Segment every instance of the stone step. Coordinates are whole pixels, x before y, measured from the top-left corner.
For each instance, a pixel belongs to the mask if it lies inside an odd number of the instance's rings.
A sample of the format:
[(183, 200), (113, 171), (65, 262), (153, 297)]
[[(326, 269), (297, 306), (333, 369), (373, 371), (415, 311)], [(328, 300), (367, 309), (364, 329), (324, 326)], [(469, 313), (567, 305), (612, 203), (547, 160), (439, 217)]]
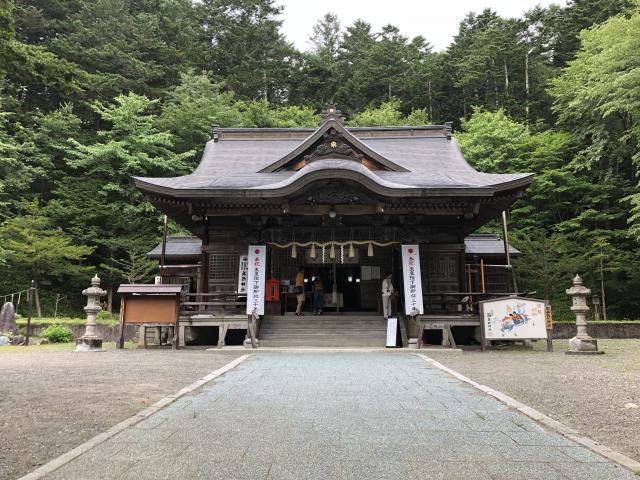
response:
[(332, 333), (321, 331), (311, 331), (303, 332), (299, 331), (291, 332), (277, 332), (273, 331), (269, 332), (265, 332), (261, 331), (259, 336), (262, 338), (284, 338), (296, 336), (312, 336), (319, 337), (317, 336), (344, 337), (369, 337), (376, 338), (382, 335), (386, 335), (386, 331), (356, 332), (338, 332)]
[(334, 329), (349, 330), (372, 329), (385, 329), (387, 325), (373, 324), (350, 325), (334, 324), (310, 325), (291, 325), (261, 324), (261, 330), (271, 329), (284, 330), (300, 329), (307, 330), (319, 330)]
[(386, 321), (379, 315), (305, 315), (301, 317), (291, 316), (268, 316), (263, 319), (260, 330), (260, 346), (265, 347), (292, 347), (296, 348), (329, 347), (337, 348), (360, 347), (384, 347), (386, 338)]
[(260, 329), (261, 333), (286, 333), (301, 332), (301, 333), (310, 332), (343, 333), (352, 332), (382, 332), (387, 330), (379, 327), (363, 328), (321, 328), (323, 329), (315, 328), (302, 328), (298, 327), (284, 328), (278, 328), (271, 326), (269, 327)]
[(280, 340), (266, 340), (260, 339), (260, 347), (273, 348), (354, 348), (380, 348), (385, 347), (385, 343), (384, 339), (378, 342), (368, 341), (359, 341), (351, 340), (343, 342), (329, 341), (322, 341), (316, 340), (312, 342), (302, 341)]
[(340, 335), (351, 335), (366, 334), (377, 335), (386, 332), (386, 329), (261, 329), (260, 332), (261, 336), (269, 334), (287, 335), (288, 334), (317, 334)]

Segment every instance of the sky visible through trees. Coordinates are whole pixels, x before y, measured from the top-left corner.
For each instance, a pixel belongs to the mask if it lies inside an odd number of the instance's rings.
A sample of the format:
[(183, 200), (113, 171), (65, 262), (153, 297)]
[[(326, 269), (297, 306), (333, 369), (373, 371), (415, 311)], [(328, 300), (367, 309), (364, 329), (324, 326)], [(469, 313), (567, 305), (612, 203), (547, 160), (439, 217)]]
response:
[[(22, 290), (36, 276), (46, 314), (57, 292), (76, 298), (92, 272), (100, 271), (110, 286), (125, 281), (128, 273), (147, 270), (141, 255), (160, 240), (160, 215), (132, 186), (131, 175), (162, 176), (179, 175), (194, 169), (214, 123), (226, 127), (278, 127), (317, 126), (322, 107), (336, 101), (351, 125), (391, 125), (454, 122), (455, 134), (468, 158), (478, 170), (490, 172), (536, 172), (536, 180), (524, 199), (515, 204), (510, 214), (513, 243), (525, 253), (518, 266), (521, 286), (565, 305), (564, 292), (573, 273), (580, 272), (593, 289), (604, 275), (610, 318), (639, 318), (640, 256), (640, 196), (638, 189), (640, 126), (640, 3), (636, 0), (571, 0), (567, 6), (536, 7), (519, 18), (502, 18), (490, 9), (466, 15), (449, 49), (434, 53), (427, 36), (408, 37), (392, 24), (375, 30), (365, 18), (343, 25), (338, 11), (324, 15), (310, 33), (309, 51), (298, 51), (282, 33), (282, 8), (270, 0), (69, 0), (0, 0), (0, 293)], [(46, 256), (33, 254), (47, 244)], [(497, 232), (497, 224), (485, 228)]]

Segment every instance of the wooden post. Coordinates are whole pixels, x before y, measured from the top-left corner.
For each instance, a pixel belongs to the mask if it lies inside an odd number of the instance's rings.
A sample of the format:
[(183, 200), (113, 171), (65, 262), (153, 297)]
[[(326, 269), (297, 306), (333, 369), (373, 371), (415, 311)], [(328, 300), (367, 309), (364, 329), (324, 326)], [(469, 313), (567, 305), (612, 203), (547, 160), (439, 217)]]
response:
[(165, 260), (166, 251), (167, 233), (167, 225), (168, 219), (167, 215), (164, 215), (163, 222), (163, 228), (162, 245), (160, 263), (160, 269), (159, 273), (160, 279), (160, 283), (162, 284), (164, 274)]
[(252, 348), (257, 348), (257, 345), (253, 323), (254, 317), (253, 319), (253, 314), (249, 315), (248, 316), (248, 332), (251, 342)]
[(28, 316), (26, 328), (26, 332), (25, 346), (29, 346), (31, 326), (32, 313), (33, 307), (33, 300), (35, 289), (35, 281), (32, 279), (28, 293)]
[(469, 303), (470, 309), (473, 313), (473, 303), (472, 292), (473, 292), (471, 280), (471, 266), (467, 264), (466, 266), (467, 268), (467, 285), (468, 289), (467, 290), (469, 298)]
[(484, 301), (480, 301), (478, 306), (480, 321), (480, 326), (481, 342), (480, 340), (481, 351), (485, 351), (488, 343), (490, 346), (490, 342), (486, 341), (486, 336), (484, 320)]
[(508, 233), (506, 214), (506, 211), (502, 211), (502, 217), (503, 237), (504, 247), (506, 262), (508, 266), (508, 272), (510, 272), (514, 290), (513, 294), (514, 293), (518, 294), (518, 289), (517, 282), (512, 266), (510, 257)]
[(125, 295), (121, 294), (120, 316), (119, 319), (120, 328), (119, 337), (117, 344), (117, 349), (124, 349), (124, 340), (125, 318), (125, 306), (126, 304), (125, 299)]
[(421, 349), (423, 340), (424, 329), (423, 328), (422, 323), (418, 317), (416, 316), (410, 316), (411, 321), (412, 321), (417, 324), (417, 331), (418, 335), (417, 342), (417, 349)]
[(172, 349), (177, 350), (179, 346), (179, 327), (180, 309), (180, 305), (181, 293), (176, 295), (176, 316), (175, 325), (173, 330)]
[(485, 278), (484, 265), (484, 261), (482, 257), (480, 260), (481, 285), (482, 291), (482, 293), (486, 293), (485, 288)]
[(61, 295), (57, 293), (56, 296), (55, 304), (54, 309), (54, 319), (58, 318), (57, 317), (57, 314), (58, 306)]
[(551, 307), (549, 303), (545, 307), (545, 315), (547, 335), (547, 352), (553, 352), (553, 342), (552, 344), (553, 336), (553, 321)]

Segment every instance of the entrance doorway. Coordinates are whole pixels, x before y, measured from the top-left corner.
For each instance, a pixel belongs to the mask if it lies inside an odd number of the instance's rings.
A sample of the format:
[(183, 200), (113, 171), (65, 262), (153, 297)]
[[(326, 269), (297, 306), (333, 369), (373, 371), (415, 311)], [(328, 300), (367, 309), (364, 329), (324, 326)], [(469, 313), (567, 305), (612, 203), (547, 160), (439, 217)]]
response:
[[(384, 247), (374, 247), (372, 256), (368, 255), (368, 247), (356, 248), (356, 256), (348, 259), (346, 249), (343, 255), (338, 251), (335, 259), (330, 259), (327, 251), (324, 256), (324, 261), (319, 251), (314, 260), (305, 249), (298, 250), (296, 258), (292, 258), (290, 250), (274, 248), (269, 256), (271, 262), (270, 269), (272, 277), (280, 279), (284, 292), (292, 285), (298, 268), (302, 266), (304, 270), (306, 291), (311, 293), (315, 278), (320, 277), (326, 294), (332, 293), (335, 279), (336, 289), (342, 300), (341, 312), (382, 313), (381, 296), (381, 286), (384, 275), (388, 271), (393, 272), (397, 262), (395, 257), (398, 253), (398, 249), (392, 246)], [(307, 302), (306, 308), (311, 310), (311, 302)], [(334, 309), (327, 307), (327, 312)]]

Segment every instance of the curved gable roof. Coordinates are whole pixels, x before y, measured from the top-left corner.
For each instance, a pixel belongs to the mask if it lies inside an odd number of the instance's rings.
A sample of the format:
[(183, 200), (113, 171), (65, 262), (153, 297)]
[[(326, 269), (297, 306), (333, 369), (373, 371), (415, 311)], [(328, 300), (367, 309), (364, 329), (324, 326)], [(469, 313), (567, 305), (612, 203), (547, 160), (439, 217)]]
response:
[[(531, 183), (533, 175), (525, 173), (511, 174), (490, 174), (476, 171), (465, 159), (456, 140), (450, 137), (446, 126), (362, 128), (347, 128), (330, 118), (319, 129), (222, 129), (218, 131), (219, 138), (208, 142), (199, 165), (192, 174), (179, 177), (165, 178), (134, 177), (137, 188), (144, 191), (179, 197), (269, 197), (307, 184), (315, 178), (352, 178), (384, 195), (403, 196), (462, 195), (492, 195), (497, 192), (518, 189), (523, 190)], [(320, 140), (333, 127), (358, 150), (385, 166), (386, 170), (371, 171), (357, 161), (326, 157), (311, 162), (299, 170), (282, 170), (283, 166), (297, 158)]]

